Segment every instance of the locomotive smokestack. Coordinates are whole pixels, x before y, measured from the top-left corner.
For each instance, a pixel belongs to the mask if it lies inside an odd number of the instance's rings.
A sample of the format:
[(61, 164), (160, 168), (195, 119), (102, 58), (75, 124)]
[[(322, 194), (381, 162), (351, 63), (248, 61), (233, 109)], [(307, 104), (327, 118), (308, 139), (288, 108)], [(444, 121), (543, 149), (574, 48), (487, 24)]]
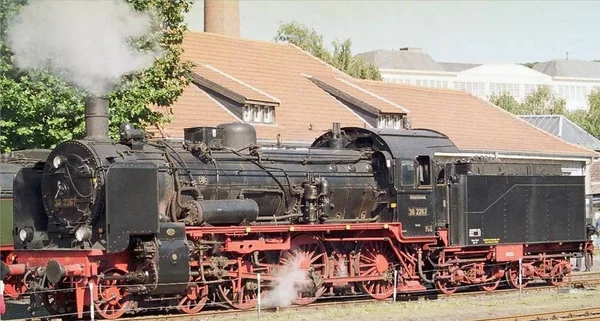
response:
[(85, 103), (85, 112), (86, 134), (85, 139), (101, 141), (110, 139), (108, 135), (109, 131), (109, 101), (107, 97), (89, 97)]

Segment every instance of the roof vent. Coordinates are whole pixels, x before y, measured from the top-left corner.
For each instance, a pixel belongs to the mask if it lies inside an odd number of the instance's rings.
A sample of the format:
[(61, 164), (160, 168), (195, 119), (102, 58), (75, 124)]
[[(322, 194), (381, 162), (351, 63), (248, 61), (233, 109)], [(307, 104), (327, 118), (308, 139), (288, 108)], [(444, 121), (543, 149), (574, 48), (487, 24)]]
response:
[(405, 51), (421, 53), (423, 52), (423, 49), (418, 47), (404, 47), (399, 49), (401, 51)]

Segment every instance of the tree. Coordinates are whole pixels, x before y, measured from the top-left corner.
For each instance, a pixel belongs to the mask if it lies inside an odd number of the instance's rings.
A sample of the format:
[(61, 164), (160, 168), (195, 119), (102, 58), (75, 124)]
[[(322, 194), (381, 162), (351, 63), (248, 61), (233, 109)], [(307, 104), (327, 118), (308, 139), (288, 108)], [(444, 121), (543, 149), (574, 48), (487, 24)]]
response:
[[(0, 4), (0, 110), (0, 152), (28, 148), (52, 148), (59, 142), (64, 140), (84, 137), (84, 125), (83, 102), (85, 93), (44, 70), (25, 71), (19, 70), (12, 64), (12, 54), (4, 42), (8, 22), (26, 2), (22, 0), (2, 0)], [(136, 10), (150, 12), (159, 19), (162, 27), (159, 34), (142, 39), (136, 43), (142, 49), (152, 41), (158, 42), (162, 49), (163, 55), (150, 67), (136, 74), (124, 77), (122, 86), (110, 95), (111, 111), (110, 126), (111, 134), (115, 138), (119, 125), (123, 122), (130, 122), (139, 127), (153, 125), (160, 126), (169, 120), (166, 114), (152, 110), (150, 105), (167, 106), (173, 103), (189, 83), (192, 63), (181, 61), (182, 48), (180, 48), (186, 28), (184, 21), (186, 13), (192, 4), (192, 0), (128, 0)]]
[(521, 104), (511, 95), (507, 92), (503, 92), (500, 94), (495, 94), (490, 97), (490, 102), (502, 108), (511, 113), (516, 114), (521, 114)]
[(541, 115), (561, 115), (565, 113), (566, 109), (566, 102), (564, 99), (556, 97), (549, 86), (543, 85), (538, 88), (535, 92), (533, 92), (526, 97), (522, 105), (522, 114)]
[(516, 115), (561, 115), (565, 114), (566, 108), (566, 102), (564, 99), (556, 97), (549, 86), (544, 85), (539, 87), (536, 91), (529, 94), (521, 104), (513, 98), (509, 93), (505, 92), (498, 95), (492, 95), (490, 98), (490, 102)]
[(349, 38), (341, 42), (335, 41), (332, 44), (334, 49), (332, 54), (325, 48), (322, 35), (318, 34), (315, 30), (293, 21), (285, 24), (280, 24), (276, 37), (274, 39), (275, 42), (285, 42), (293, 44), (308, 52), (312, 55), (355, 78), (366, 79), (381, 80), (381, 74), (376, 66), (363, 60), (362, 58), (353, 56), (351, 52), (351, 47), (352, 43)]
[(600, 139), (600, 89), (594, 89), (588, 96), (588, 102), (589, 110), (579, 110), (571, 112), (566, 113), (566, 116), (572, 121), (577, 124), (585, 130), (590, 134)]

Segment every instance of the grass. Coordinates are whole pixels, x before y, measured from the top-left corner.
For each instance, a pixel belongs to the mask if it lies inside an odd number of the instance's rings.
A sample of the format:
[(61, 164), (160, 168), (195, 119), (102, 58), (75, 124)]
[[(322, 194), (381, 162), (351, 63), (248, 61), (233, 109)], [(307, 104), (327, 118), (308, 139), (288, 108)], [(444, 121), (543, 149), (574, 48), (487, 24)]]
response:
[[(356, 304), (351, 306), (309, 308), (298, 311), (282, 309), (277, 312), (268, 312), (263, 314), (260, 320), (269, 321), (310, 321), (323, 320), (332, 321), (365, 320), (372, 321), (395, 320), (468, 320), (487, 317), (512, 315), (522, 313), (530, 313), (598, 306), (597, 291), (583, 291), (571, 293), (544, 292), (523, 293), (520, 297), (519, 293), (502, 294), (491, 296), (459, 297), (435, 300), (422, 300), (410, 302)], [(217, 320), (245, 320), (254, 319), (246, 315), (234, 317), (230, 316), (214, 319)]]

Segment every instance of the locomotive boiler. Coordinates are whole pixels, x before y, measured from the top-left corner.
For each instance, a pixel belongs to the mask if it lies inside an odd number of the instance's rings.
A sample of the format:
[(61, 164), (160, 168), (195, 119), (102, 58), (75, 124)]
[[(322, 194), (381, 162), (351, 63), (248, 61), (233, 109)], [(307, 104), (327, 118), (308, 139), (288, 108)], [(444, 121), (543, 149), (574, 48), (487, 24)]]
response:
[[(395, 284), (400, 292), (420, 291), (432, 286), (448, 294), (463, 286), (476, 286), (491, 292), (504, 280), (515, 288), (539, 278), (557, 286), (570, 271), (569, 258), (590, 252), (586, 236), (582, 177), (562, 177), (559, 169), (547, 164), (506, 164), (490, 161), (439, 162), (435, 153), (455, 153), (459, 151), (446, 135), (430, 130), (376, 130), (335, 126), (306, 149), (258, 148), (254, 129), (250, 124), (235, 123), (185, 129), (183, 143), (146, 139), (144, 132), (124, 123), (119, 130), (119, 142), (108, 138), (108, 100), (97, 98), (86, 101), (86, 138), (59, 143), (42, 166), (23, 168), (15, 178), (14, 243), (18, 259), (10, 265), (0, 264), (1, 277), (21, 277), (32, 291), (32, 302), (40, 302), (53, 314), (71, 314), (83, 318), (93, 305), (98, 316), (111, 319), (146, 309), (178, 309), (185, 313), (198, 313), (210, 299), (242, 310), (255, 306), (258, 295), (267, 296), (284, 272), (296, 268), (304, 273), (305, 281), (294, 286), (294, 304), (309, 304), (322, 296), (343, 293), (363, 293), (380, 300), (391, 296)], [(547, 221), (561, 218), (563, 230), (548, 226)], [(520, 267), (525, 283), (516, 282)], [(520, 222), (521, 231), (512, 222)], [(523, 266), (514, 265), (521, 258)]]

